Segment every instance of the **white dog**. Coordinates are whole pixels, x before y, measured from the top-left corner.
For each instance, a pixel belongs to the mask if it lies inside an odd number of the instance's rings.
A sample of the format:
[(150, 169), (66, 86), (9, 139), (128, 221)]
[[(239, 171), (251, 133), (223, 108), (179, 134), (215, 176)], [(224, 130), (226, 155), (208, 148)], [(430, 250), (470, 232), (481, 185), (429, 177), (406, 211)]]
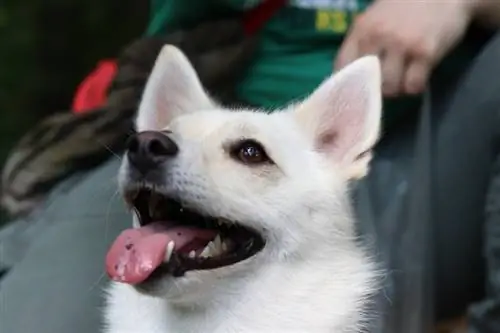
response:
[(143, 95), (136, 124), (138, 134), (131, 138), (119, 177), (121, 190), (126, 201), (134, 211), (134, 228), (124, 231), (113, 244), (106, 258), (107, 272), (114, 281), (109, 289), (105, 313), (106, 333), (172, 333), (287, 332), (322, 333), (352, 332), (360, 329), (369, 296), (376, 290), (375, 266), (357, 241), (347, 190), (349, 181), (367, 174), (372, 148), (378, 138), (381, 113), (381, 77), (378, 58), (370, 56), (358, 60), (328, 79), (305, 100), (270, 114), (253, 110), (229, 110), (220, 107), (207, 96), (193, 68), (181, 51), (172, 46), (165, 46), (159, 55)]

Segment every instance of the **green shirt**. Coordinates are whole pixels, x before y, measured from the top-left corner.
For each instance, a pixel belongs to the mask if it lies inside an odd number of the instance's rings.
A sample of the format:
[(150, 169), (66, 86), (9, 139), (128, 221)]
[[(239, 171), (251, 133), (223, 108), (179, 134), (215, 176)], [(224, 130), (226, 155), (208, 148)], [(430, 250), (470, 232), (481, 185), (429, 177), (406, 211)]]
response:
[[(291, 1), (274, 15), (263, 28), (260, 37), (260, 47), (257, 52), (255, 60), (249, 69), (245, 78), (238, 86), (239, 97), (249, 103), (267, 108), (281, 107), (293, 100), (301, 98), (313, 91), (332, 71), (334, 57), (353, 18), (358, 12), (364, 9), (368, 0), (355, 0), (313, 1), (296, 0)], [(162, 33), (167, 29), (174, 29), (184, 24), (189, 24), (205, 15), (228, 10), (241, 11), (258, 5), (262, 0), (251, 1), (239, 0), (153, 0), (153, 17), (148, 32), (152, 34)]]
[[(328, 76), (332, 73), (334, 59), (355, 16), (366, 8), (373, 0), (291, 0), (268, 21), (260, 33), (260, 47), (246, 76), (237, 87), (239, 96), (243, 101), (269, 109), (279, 107), (308, 95)], [(187, 25), (194, 24), (201, 19), (228, 12), (240, 12), (258, 5), (263, 0), (153, 0), (151, 24), (148, 29), (148, 34), (158, 34)], [(401, 98), (384, 101), (384, 115), (394, 115), (403, 114), (409, 109), (417, 109), (420, 98)]]

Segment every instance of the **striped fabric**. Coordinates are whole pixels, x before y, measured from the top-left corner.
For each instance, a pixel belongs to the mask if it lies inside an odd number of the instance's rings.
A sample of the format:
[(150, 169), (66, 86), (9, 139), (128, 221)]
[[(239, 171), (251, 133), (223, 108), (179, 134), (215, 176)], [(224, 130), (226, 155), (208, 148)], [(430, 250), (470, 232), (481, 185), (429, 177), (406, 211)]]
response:
[(164, 44), (174, 44), (184, 51), (197, 71), (203, 84), (211, 94), (223, 104), (235, 103), (233, 88), (252, 57), (255, 47), (255, 41), (244, 36), (242, 27), (239, 19), (204, 22), (192, 30), (178, 31), (163, 38), (157, 37), (147, 37), (137, 40), (125, 49), (119, 58), (117, 74), (110, 88), (108, 101), (106, 107), (82, 114), (75, 114), (71, 112), (60, 113), (47, 118), (26, 134), (12, 150), (2, 171), (0, 202), (3, 208), (13, 217), (29, 213), (43, 200), (54, 186), (71, 175), (91, 169), (113, 156), (118, 156), (122, 153), (127, 136), (133, 132), (133, 121), (142, 91), (157, 55)]

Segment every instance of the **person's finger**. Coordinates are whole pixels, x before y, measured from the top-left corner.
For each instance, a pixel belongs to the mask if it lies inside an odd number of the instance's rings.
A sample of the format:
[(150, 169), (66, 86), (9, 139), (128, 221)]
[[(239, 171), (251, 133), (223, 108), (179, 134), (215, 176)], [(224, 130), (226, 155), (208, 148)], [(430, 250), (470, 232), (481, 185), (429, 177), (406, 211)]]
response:
[(359, 37), (358, 46), (358, 53), (359, 53), (358, 57), (364, 56), (367, 55), (374, 55), (381, 56), (381, 54), (384, 49), (384, 45), (380, 42), (380, 38), (375, 37), (377, 36), (370, 35), (366, 35), (365, 33), (365, 35), (360, 38)]
[(408, 94), (418, 94), (423, 92), (427, 84), (431, 70), (431, 63), (423, 58), (413, 58), (407, 67), (406, 72), (404, 75), (404, 92)]
[(358, 42), (357, 38), (355, 33), (350, 33), (344, 40), (334, 62), (334, 71), (337, 71), (344, 67), (355, 60), (359, 57)]
[(381, 61), (382, 79), (383, 83), (382, 88), (384, 95), (389, 97), (396, 96), (402, 92), (405, 76), (405, 72), (406, 58), (404, 52), (403, 52), (393, 48), (382, 54)]

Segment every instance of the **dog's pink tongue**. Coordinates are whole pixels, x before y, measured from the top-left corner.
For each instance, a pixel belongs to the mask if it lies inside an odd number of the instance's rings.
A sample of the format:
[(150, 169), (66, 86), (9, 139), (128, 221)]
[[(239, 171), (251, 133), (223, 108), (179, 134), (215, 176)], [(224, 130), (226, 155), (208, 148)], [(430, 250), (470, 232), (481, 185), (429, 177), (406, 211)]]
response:
[(149, 277), (152, 272), (161, 265), (165, 257), (167, 244), (171, 241), (175, 242), (174, 250), (182, 250), (182, 248), (194, 243), (198, 243), (203, 246), (216, 237), (216, 231), (186, 227), (175, 227), (166, 229), (164, 223), (156, 222), (137, 229), (127, 229), (121, 233), (112, 245), (106, 256), (106, 270), (111, 279), (122, 282), (132, 284), (136, 284), (142, 282)]

